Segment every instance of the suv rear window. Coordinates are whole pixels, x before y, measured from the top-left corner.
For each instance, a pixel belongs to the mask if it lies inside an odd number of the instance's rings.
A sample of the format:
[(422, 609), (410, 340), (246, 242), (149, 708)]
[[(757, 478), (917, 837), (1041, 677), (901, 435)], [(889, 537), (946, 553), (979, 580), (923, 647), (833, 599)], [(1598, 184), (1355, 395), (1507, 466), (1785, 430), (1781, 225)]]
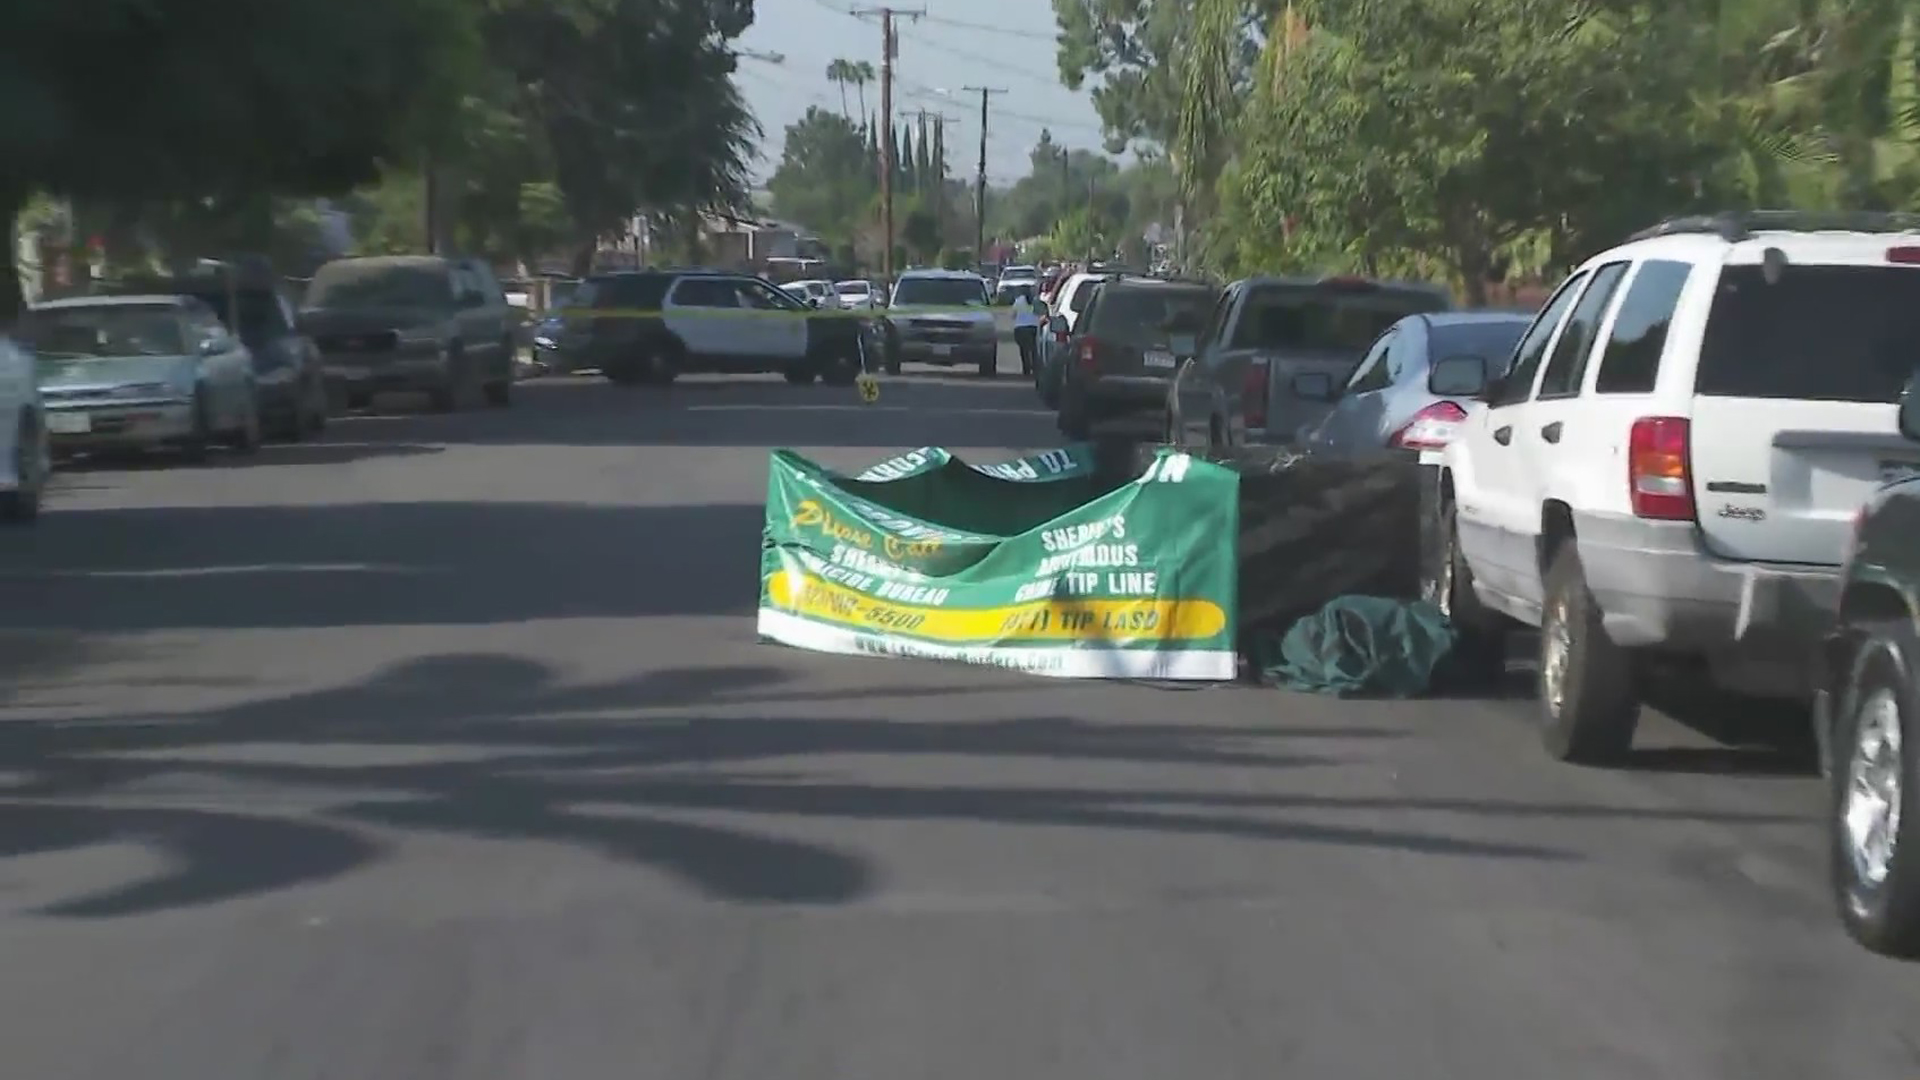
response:
[(1215, 299), (1214, 291), (1203, 286), (1162, 286), (1109, 283), (1100, 291), (1089, 331), (1103, 339), (1144, 344), (1156, 344), (1165, 338), (1164, 325), (1175, 312), (1188, 312), (1196, 326), (1204, 326)]
[(1104, 279), (1100, 278), (1087, 278), (1078, 283), (1066, 300), (1063, 306), (1069, 310), (1076, 312), (1083, 311), (1090, 298), (1092, 291), (1100, 285)]
[(1406, 316), (1447, 310), (1450, 305), (1443, 295), (1405, 289), (1350, 291), (1312, 287), (1270, 286), (1256, 290), (1246, 303), (1228, 348), (1236, 349), (1318, 351), (1363, 354), (1387, 329)]
[(1787, 265), (1778, 284), (1767, 285), (1758, 266), (1723, 267), (1702, 344), (1695, 392), (1707, 396), (1893, 403), (1920, 356), (1920, 267)]
[(613, 275), (589, 280), (583, 290), (588, 292), (590, 306), (602, 309), (624, 309), (657, 310), (662, 307), (671, 278), (666, 275)]

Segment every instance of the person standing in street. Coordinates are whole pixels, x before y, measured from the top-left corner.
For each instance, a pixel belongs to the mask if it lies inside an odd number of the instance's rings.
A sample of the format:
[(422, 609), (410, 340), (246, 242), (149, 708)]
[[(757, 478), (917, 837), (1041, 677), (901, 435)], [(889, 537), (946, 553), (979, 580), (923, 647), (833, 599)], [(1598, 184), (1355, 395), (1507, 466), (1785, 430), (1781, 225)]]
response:
[(1033, 374), (1036, 362), (1037, 340), (1040, 324), (1040, 317), (1028, 292), (1023, 290), (1016, 295), (1013, 305), (1013, 324), (1015, 341), (1019, 351), (1022, 373), (1029, 376)]

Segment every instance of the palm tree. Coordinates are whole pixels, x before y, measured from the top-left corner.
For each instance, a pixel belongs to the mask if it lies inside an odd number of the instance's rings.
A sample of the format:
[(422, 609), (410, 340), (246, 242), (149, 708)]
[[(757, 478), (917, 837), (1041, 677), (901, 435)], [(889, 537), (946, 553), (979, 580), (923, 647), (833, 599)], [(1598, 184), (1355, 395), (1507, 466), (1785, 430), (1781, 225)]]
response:
[(857, 65), (853, 62), (845, 59), (835, 59), (828, 64), (826, 71), (827, 79), (838, 86), (842, 102), (843, 119), (848, 116), (848, 105), (846, 93), (847, 86), (858, 81)]
[(856, 86), (863, 115), (867, 114), (866, 100), (864, 96), (864, 88), (876, 80), (876, 72), (870, 61), (860, 61), (851, 65), (851, 82)]

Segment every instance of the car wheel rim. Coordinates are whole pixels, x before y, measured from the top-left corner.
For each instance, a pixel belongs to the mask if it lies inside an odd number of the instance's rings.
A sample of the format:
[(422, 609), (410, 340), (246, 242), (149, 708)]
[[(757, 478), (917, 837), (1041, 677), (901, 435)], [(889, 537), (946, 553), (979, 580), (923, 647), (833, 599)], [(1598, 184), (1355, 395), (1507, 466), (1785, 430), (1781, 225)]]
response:
[(1541, 630), (1542, 654), (1540, 666), (1543, 696), (1549, 715), (1558, 717), (1564, 704), (1566, 675), (1571, 651), (1571, 633), (1566, 602), (1562, 600), (1552, 604)]
[(1849, 857), (1858, 879), (1875, 887), (1886, 879), (1896, 850), (1901, 812), (1902, 762), (1902, 729), (1899, 704), (1893, 690), (1881, 689), (1869, 696), (1860, 706), (1856, 736), (1849, 765), (1843, 824)]
[(1431, 573), (1423, 576), (1422, 585), (1422, 598), (1450, 618), (1452, 614), (1451, 605), (1454, 572), (1453, 567), (1454, 558), (1453, 539), (1450, 532), (1442, 541), (1442, 549), (1437, 556), (1437, 564)]

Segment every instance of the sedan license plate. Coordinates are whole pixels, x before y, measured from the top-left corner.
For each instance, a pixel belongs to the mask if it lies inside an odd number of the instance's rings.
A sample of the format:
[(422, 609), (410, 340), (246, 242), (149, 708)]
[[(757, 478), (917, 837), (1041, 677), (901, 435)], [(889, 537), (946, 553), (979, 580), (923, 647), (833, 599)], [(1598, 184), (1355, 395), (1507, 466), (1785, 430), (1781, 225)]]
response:
[(1175, 366), (1175, 359), (1173, 353), (1163, 350), (1147, 350), (1144, 356), (1145, 366), (1152, 368), (1170, 369)]
[(953, 355), (953, 346), (946, 344), (935, 344), (930, 347), (931, 355), (944, 357)]
[(1890, 484), (1920, 477), (1920, 462), (1884, 460), (1879, 463), (1883, 483)]
[(85, 434), (91, 431), (91, 417), (85, 412), (49, 412), (46, 417), (47, 431), (51, 434)]

